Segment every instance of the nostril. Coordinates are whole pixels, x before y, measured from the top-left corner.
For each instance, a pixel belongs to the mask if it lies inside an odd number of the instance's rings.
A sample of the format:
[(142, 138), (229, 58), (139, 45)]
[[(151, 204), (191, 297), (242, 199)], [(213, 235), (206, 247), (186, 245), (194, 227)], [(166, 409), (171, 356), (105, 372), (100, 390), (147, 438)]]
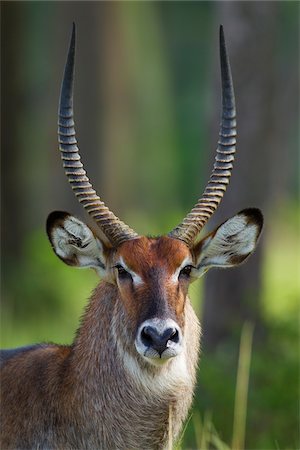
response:
[(174, 328), (173, 328), (168, 339), (169, 340), (175, 343), (178, 343), (179, 341), (179, 334), (178, 329)]
[(153, 340), (152, 336), (151, 327), (145, 326), (141, 331), (141, 339), (144, 345), (146, 346), (150, 346), (153, 344)]

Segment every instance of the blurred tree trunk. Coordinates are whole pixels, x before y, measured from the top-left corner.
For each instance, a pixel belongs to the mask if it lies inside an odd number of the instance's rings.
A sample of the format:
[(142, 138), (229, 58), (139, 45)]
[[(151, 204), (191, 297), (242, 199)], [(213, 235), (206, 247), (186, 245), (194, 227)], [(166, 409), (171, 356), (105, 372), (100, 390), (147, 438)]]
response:
[(1, 91), (1, 195), (1, 232), (2, 254), (6, 254), (6, 260), (2, 267), (3, 272), (11, 262), (18, 259), (21, 253), (21, 244), (27, 229), (27, 225), (23, 219), (26, 212), (26, 195), (21, 202), (21, 193), (25, 184), (26, 174), (23, 167), (25, 143), (16, 131), (19, 122), (25, 114), (26, 95), (24, 91), (24, 74), (22, 56), (26, 44), (21, 41), (23, 21), (22, 16), (22, 9), (17, 2), (3, 4), (1, 8)]
[[(19, 219), (23, 211), (23, 203), (19, 201), (19, 197), (21, 176), (17, 150), (18, 146), (18, 137), (15, 131), (15, 123), (21, 113), (20, 102), (17, 108), (11, 99), (13, 91), (15, 97), (21, 99), (19, 84), (19, 76), (20, 72), (18, 62), (13, 56), (16, 52), (16, 48), (22, 33), (21, 28), (22, 21), (20, 8), (17, 3), (3, 3), (1, 13), (1, 40), (2, 44), (1, 85), (1, 125), (2, 130), (1, 137), (1, 206), (2, 210), (1, 221), (1, 232), (2, 252), (11, 256), (11, 259), (19, 257), (20, 251), (20, 244), (22, 237), (22, 223)], [(15, 25), (14, 33), (7, 32), (13, 21)], [(11, 234), (6, 232), (10, 229), (14, 231)]]
[[(102, 129), (101, 144), (105, 168), (103, 197), (112, 210), (134, 226), (137, 221), (137, 231), (154, 233), (151, 218), (156, 215), (155, 222), (159, 222), (159, 217), (165, 213), (165, 206), (168, 202), (171, 210), (174, 203), (177, 207), (177, 197), (178, 161), (173, 157), (176, 141), (173, 136), (174, 124), (174, 116), (172, 106), (172, 92), (170, 88), (170, 75), (165, 56), (164, 42), (158, 9), (154, 3), (103, 3), (102, 13), (105, 17), (102, 24), (102, 38), (103, 62), (99, 70), (101, 74), (101, 95), (106, 109), (102, 119)], [(165, 182), (166, 176), (168, 180), (167, 186)]]
[[(24, 237), (27, 232), (38, 227), (45, 220), (44, 209), (47, 199), (48, 163), (45, 143), (48, 139), (46, 124), (49, 118), (49, 100), (51, 93), (46, 84), (51, 78), (51, 70), (48, 66), (48, 58), (50, 46), (50, 38), (47, 28), (51, 22), (51, 12), (47, 4), (43, 10), (27, 2), (4, 2), (1, 9), (1, 48), (2, 52), (1, 79), (1, 123), (2, 127), (1, 146), (1, 160), (2, 188), (1, 192), (2, 220), (2, 253), (5, 258), (4, 272), (19, 261), (23, 251)], [(45, 27), (42, 20), (43, 15), (47, 16), (47, 24)]]
[[(280, 39), (282, 35), (280, 2), (217, 2), (218, 18), (224, 27), (234, 80), (237, 107), (238, 127), (238, 145), (236, 162), (231, 182), (222, 205), (212, 221), (211, 228), (242, 209), (253, 206), (261, 208), (266, 215), (271, 202), (286, 189), (288, 178), (282, 177), (281, 173), (291, 173), (291, 158), (287, 157), (286, 141), (291, 130), (291, 119), (295, 113), (297, 85), (297, 58), (296, 54), (294, 70), (285, 71), (285, 80), (281, 79), (280, 69), (282, 45)], [(264, 238), (262, 238), (254, 255), (242, 266), (228, 271), (218, 270), (210, 270), (205, 281), (205, 295), (203, 315), (204, 345), (205, 350), (212, 350), (231, 336), (239, 339), (241, 327), (245, 320), (252, 320), (256, 325), (256, 333), (264, 332), (261, 310), (262, 266), (264, 246)], [(265, 223), (264, 234), (266, 234), (269, 224)], [(219, 123), (216, 117), (214, 123)]]

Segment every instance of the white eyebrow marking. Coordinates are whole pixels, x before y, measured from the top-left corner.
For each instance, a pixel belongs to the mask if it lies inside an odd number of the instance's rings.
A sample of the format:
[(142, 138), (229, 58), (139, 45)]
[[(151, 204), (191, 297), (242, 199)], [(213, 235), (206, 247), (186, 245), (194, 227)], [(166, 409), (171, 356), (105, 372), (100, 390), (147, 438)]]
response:
[(178, 278), (179, 274), (183, 267), (185, 267), (187, 265), (192, 264), (190, 257), (186, 257), (183, 261), (181, 265), (178, 267), (174, 273), (170, 278), (171, 282), (176, 283), (178, 282)]
[(127, 272), (129, 272), (132, 277), (133, 281), (136, 286), (143, 284), (144, 282), (140, 275), (139, 275), (130, 269), (128, 267), (125, 263), (122, 257), (120, 257), (120, 261), (119, 262), (124, 268)]

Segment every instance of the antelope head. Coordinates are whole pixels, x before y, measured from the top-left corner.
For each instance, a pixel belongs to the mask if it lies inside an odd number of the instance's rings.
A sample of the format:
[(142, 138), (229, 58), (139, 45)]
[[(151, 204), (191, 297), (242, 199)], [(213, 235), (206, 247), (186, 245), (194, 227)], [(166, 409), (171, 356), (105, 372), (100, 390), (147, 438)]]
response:
[(167, 235), (155, 238), (140, 236), (112, 213), (99, 198), (92, 186), (82, 164), (75, 134), (73, 115), (73, 86), (75, 43), (75, 26), (73, 30), (63, 79), (60, 98), (58, 130), (59, 143), (64, 169), (75, 195), (107, 239), (104, 243), (99, 233), (91, 230), (88, 226), (78, 219), (65, 212), (54, 212), (49, 215), (47, 223), (47, 232), (55, 253), (67, 264), (79, 267), (90, 267), (95, 269), (103, 280), (115, 286), (118, 292), (118, 300), (121, 304), (132, 335), (131, 350), (148, 363), (155, 365), (163, 363), (179, 355), (184, 345), (185, 315), (185, 307), (190, 283), (200, 277), (211, 267), (231, 267), (242, 263), (254, 250), (262, 228), (263, 220), (261, 212), (253, 208), (243, 210), (225, 222), (201, 240), (196, 240), (199, 233), (218, 206), (226, 190), (231, 175), (236, 147), (236, 118), (234, 94), (230, 67), (225, 45), (223, 30), (220, 27), (220, 50), (222, 89), (222, 111), (219, 138), (213, 170), (207, 185), (201, 197), (184, 220)]

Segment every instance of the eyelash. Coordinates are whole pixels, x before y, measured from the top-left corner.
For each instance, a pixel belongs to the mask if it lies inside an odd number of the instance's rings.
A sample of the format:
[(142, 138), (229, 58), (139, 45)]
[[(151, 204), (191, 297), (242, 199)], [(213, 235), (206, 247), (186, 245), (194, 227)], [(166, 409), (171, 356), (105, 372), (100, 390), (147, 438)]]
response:
[(184, 277), (189, 278), (192, 270), (195, 267), (191, 265), (188, 265), (186, 266), (182, 269), (181, 270), (179, 274), (179, 277)]

